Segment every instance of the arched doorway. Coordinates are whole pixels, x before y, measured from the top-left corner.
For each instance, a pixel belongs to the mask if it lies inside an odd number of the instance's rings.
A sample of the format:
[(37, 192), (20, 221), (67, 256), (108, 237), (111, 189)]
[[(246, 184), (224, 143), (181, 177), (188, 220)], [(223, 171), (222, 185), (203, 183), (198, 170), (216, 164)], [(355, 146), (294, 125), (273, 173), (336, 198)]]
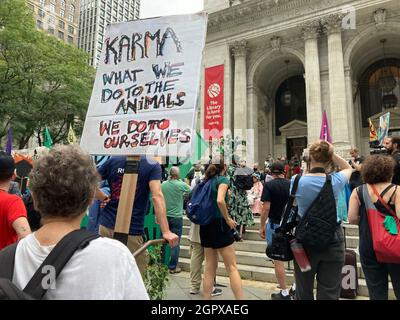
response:
[[(273, 52), (265, 53), (263, 57), (253, 68), (254, 73), (250, 72), (250, 79), (257, 89), (257, 107), (259, 120), (258, 127), (258, 150), (259, 162), (263, 162), (266, 156), (270, 154), (275, 158), (289, 155), (287, 150), (288, 139), (302, 138), (307, 137), (305, 88), (303, 57), (296, 52), (290, 52), (282, 49), (280, 53)], [(288, 88), (290, 92), (290, 101), (286, 101)], [(255, 77), (251, 77), (252, 73)]]
[[(383, 99), (388, 93), (383, 92), (379, 84), (379, 80), (385, 72), (384, 69), (388, 67), (397, 79), (397, 88), (394, 88), (394, 94), (400, 102), (398, 94), (398, 69), (400, 57), (400, 23), (396, 22), (387, 22), (385, 26), (377, 29), (375, 25), (371, 25), (360, 28), (359, 33), (346, 44), (344, 52), (344, 61), (346, 73), (347, 93), (347, 98), (349, 110), (349, 114), (354, 114), (349, 123), (350, 127), (353, 126), (354, 134), (354, 143), (361, 149), (361, 153), (365, 155), (370, 153), (369, 142), (369, 137), (368, 118), (376, 116), (386, 109), (391, 104), (394, 99), (386, 100), (385, 104)], [(386, 40), (383, 49), (382, 40)], [(377, 125), (379, 120), (373, 124)]]
[(376, 62), (370, 65), (361, 77), (359, 84), (361, 103), (361, 119), (363, 128), (368, 127), (368, 118), (380, 113), (383, 111), (392, 109), (400, 106), (400, 59), (384, 59)]

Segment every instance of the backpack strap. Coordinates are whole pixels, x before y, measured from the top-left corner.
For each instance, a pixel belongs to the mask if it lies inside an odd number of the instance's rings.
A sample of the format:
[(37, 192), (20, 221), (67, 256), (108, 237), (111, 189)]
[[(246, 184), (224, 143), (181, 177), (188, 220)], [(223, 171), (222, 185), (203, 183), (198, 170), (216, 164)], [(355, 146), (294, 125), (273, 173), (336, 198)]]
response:
[(50, 280), (55, 281), (63, 268), (78, 249), (83, 249), (88, 246), (89, 242), (101, 236), (98, 235), (83, 229), (79, 229), (71, 232), (62, 238), (52, 250), (35, 273), (23, 291), (31, 296), (35, 299), (42, 299), (47, 291), (48, 290), (43, 288), (42, 283), (43, 279), (49, 274), (41, 272), (45, 266), (52, 266), (55, 270), (55, 278)]
[(288, 222), (289, 221), (287, 221), (291, 212), (295, 198), (295, 194), (296, 194), (300, 178), (301, 178), (301, 174), (297, 174), (294, 181), (293, 185), (285, 210), (284, 214), (282, 218), (282, 222), (280, 228), (283, 232), (286, 232), (286, 226)]
[(0, 252), (0, 278), (8, 279), (8, 280), (12, 281), (14, 268), (15, 260), (15, 255), (18, 243), (14, 243), (14, 244), (8, 246), (2, 250)]
[(379, 193), (374, 185), (370, 185), (371, 187), (371, 188), (382, 204), (388, 211), (391, 215), (393, 215), (397, 220), (397, 216), (396, 214), (390, 207), (383, 199)]

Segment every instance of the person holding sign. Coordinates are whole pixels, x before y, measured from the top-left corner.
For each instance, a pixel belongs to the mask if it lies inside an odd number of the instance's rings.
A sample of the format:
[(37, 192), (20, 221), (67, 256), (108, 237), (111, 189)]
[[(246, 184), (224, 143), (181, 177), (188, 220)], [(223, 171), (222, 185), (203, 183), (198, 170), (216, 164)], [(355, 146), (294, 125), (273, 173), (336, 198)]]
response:
[[(137, 186), (131, 220), (127, 247), (133, 253), (143, 246), (144, 242), (143, 238), (144, 234), (144, 219), (149, 207), (149, 192), (151, 192), (156, 219), (160, 226), (164, 239), (168, 241), (169, 245), (173, 247), (177, 246), (179, 241), (179, 237), (170, 231), (166, 215), (166, 207), (164, 197), (161, 188), (161, 167), (159, 163), (152, 159), (142, 156), (139, 162), (139, 172)], [(102, 180), (107, 180), (112, 195), (109, 197), (98, 189), (96, 195), (96, 199), (103, 201), (106, 205), (100, 218), (99, 234), (103, 236), (112, 238), (115, 225), (121, 191), (122, 181), (126, 164), (126, 157), (112, 157), (97, 170), (101, 176)], [(148, 262), (148, 257), (147, 252), (136, 258), (139, 269), (143, 277)]]

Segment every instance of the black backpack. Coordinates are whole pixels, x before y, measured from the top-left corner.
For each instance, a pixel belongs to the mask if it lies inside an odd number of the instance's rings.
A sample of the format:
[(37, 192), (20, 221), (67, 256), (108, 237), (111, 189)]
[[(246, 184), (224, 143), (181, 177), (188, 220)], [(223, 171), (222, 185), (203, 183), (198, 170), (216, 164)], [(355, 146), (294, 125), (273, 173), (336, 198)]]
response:
[[(55, 278), (51, 281), (55, 281), (63, 268), (78, 249), (83, 249), (88, 246), (91, 241), (99, 237), (99, 235), (93, 233), (82, 229), (80, 230), (76, 230), (66, 235), (53, 249), (35, 273), (25, 288), (21, 290), (14, 285), (12, 281), (14, 271), (15, 255), (18, 243), (9, 246), (0, 251), (0, 300), (41, 300), (47, 291), (42, 284), (43, 280), (50, 275), (44, 271), (46, 266), (52, 266), (55, 270)], [(46, 283), (49, 288), (51, 284)]]
[(295, 237), (305, 246), (323, 250), (333, 243), (334, 237), (338, 226), (337, 219), (337, 215), (336, 202), (334, 196), (330, 174), (326, 176), (326, 181), (316, 198), (301, 219), (296, 228)]

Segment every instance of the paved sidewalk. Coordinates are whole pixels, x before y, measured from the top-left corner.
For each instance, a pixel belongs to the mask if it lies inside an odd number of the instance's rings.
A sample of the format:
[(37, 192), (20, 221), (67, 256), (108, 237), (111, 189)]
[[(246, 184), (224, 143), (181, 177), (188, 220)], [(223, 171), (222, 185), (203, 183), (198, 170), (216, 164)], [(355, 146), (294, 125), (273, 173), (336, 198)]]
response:
[[(202, 295), (202, 289), (198, 295), (192, 295), (189, 293), (190, 289), (190, 278), (188, 272), (182, 272), (178, 274), (169, 275), (169, 281), (166, 298), (163, 300), (203, 300)], [(276, 284), (257, 281), (246, 280), (242, 280), (245, 300), (271, 300), (271, 293), (278, 292), (279, 290)], [(220, 287), (224, 294), (212, 298), (212, 300), (234, 300), (234, 296), (229, 285), (229, 278), (217, 276), (217, 283), (225, 285), (228, 287)], [(368, 297), (358, 296), (355, 300), (368, 300)], [(339, 299), (343, 301), (347, 299)]]
[[(190, 278), (188, 272), (182, 272), (178, 274), (169, 275), (169, 281), (166, 300), (202, 300), (202, 289), (198, 295), (189, 294), (190, 288)], [(275, 284), (246, 280), (242, 280), (244, 292), (244, 300), (270, 300), (271, 293), (278, 292), (278, 290)], [(228, 287), (218, 287), (224, 291), (222, 295), (212, 298), (212, 300), (234, 300), (234, 296), (229, 285), (229, 278), (223, 277), (217, 277), (217, 283), (225, 285)]]

